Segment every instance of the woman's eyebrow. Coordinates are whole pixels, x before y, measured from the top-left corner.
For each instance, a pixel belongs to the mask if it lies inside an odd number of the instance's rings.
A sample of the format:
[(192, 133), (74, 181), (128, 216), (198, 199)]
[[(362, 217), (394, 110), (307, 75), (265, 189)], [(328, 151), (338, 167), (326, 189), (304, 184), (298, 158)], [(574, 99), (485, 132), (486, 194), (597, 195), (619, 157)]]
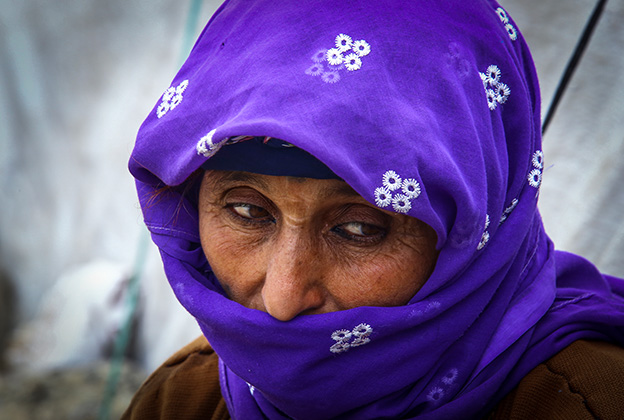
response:
[(266, 182), (260, 178), (251, 173), (239, 171), (214, 171), (215, 176), (211, 181), (216, 184), (224, 182), (228, 183), (241, 182), (247, 183), (253, 185), (266, 189), (268, 186)]
[(338, 195), (352, 197), (361, 197), (354, 189), (347, 184), (346, 183), (344, 184), (330, 187), (327, 191), (327, 195)]

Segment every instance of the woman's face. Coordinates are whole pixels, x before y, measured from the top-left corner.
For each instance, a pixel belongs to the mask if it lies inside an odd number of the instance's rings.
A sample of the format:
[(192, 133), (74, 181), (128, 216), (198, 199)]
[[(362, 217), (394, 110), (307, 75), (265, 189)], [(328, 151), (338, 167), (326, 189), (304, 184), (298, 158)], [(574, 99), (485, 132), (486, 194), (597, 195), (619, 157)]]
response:
[(199, 201), (199, 223), (202, 248), (216, 276), (231, 299), (247, 307), (265, 311), (278, 320), (287, 321), (301, 314), (314, 314), (338, 311), (360, 306), (397, 306), (406, 304), (425, 282), (433, 270), (437, 255), (435, 248), (436, 234), (428, 225), (414, 218), (385, 211), (371, 205), (343, 181), (259, 175), (245, 172), (206, 171), (202, 183)]

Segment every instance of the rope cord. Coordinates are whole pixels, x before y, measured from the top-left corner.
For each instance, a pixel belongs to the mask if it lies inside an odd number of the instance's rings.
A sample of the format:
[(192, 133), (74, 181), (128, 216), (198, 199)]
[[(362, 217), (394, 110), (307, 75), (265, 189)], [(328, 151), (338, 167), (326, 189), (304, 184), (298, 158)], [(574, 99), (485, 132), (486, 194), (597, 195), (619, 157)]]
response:
[[(149, 232), (144, 228), (140, 234), (132, 275), (129, 281), (127, 301), (127, 309), (123, 326), (115, 340), (112, 357), (98, 418), (100, 420), (109, 420), (111, 415), (111, 408), (113, 404), (126, 352), (130, 341), (134, 317), (138, 306), (140, 286), (140, 279), (144, 271), (149, 242)], [(203, 0), (191, 0), (189, 11), (185, 27), (180, 56), (180, 62), (183, 62), (190, 52), (195, 35)]]
[(596, 26), (604, 10), (607, 0), (598, 0), (598, 1), (586, 25), (570, 59), (567, 64), (561, 79), (558, 85), (542, 125), (542, 135), (545, 133), (555, 113), (561, 99), (577, 67), (588, 44)]

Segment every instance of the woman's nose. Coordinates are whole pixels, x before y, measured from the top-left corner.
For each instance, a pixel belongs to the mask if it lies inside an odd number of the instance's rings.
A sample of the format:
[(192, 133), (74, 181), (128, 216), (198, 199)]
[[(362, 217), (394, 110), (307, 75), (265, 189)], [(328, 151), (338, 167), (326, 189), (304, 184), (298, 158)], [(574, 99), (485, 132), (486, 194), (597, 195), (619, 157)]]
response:
[(306, 239), (301, 231), (279, 234), (275, 250), (269, 258), (265, 279), (262, 290), (262, 297), (265, 309), (270, 315), (281, 321), (288, 321), (300, 314), (320, 309), (324, 305), (325, 295), (321, 282), (322, 275), (319, 271), (319, 257), (311, 241)]

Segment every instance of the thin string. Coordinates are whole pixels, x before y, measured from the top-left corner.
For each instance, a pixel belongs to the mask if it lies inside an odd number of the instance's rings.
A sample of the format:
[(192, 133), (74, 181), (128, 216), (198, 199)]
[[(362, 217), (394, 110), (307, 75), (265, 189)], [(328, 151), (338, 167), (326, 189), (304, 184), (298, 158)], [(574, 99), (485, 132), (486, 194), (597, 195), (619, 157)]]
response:
[(599, 0), (596, 5), (587, 23), (571, 57), (567, 64), (564, 72), (556, 90), (542, 125), (542, 135), (545, 133), (555, 113), (561, 99), (578, 65), (594, 31), (606, 5), (607, 0)]

